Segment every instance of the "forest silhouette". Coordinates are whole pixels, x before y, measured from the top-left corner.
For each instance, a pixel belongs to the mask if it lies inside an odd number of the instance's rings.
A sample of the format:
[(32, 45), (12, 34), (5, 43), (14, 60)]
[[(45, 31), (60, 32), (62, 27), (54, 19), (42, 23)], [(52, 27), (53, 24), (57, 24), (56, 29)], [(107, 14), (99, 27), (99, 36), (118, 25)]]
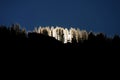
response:
[(48, 36), (34, 32), (30, 31), (32, 32), (26, 32), (26, 30), (25, 29), (21, 29), (19, 24), (12, 24), (12, 25), (8, 27), (8, 26), (1, 25), (0, 28), (0, 43), (1, 49), (5, 49), (8, 50), (6, 49), (16, 50), (21, 51), (19, 50), (36, 51), (51, 51), (55, 52), (55, 50), (58, 50), (58, 52), (62, 52), (62, 54), (64, 50), (70, 51), (74, 51), (73, 50), (79, 53), (79, 52), (82, 53), (80, 52), (85, 52), (90, 51), (88, 52), (93, 52), (97, 53), (96, 50), (100, 50), (97, 52), (101, 51), (99, 52), (104, 52), (104, 50), (106, 50), (110, 52), (110, 51), (114, 51), (115, 52), (120, 49), (120, 39), (119, 35), (114, 35), (113, 38), (110, 38), (106, 36), (102, 33), (97, 34), (97, 35), (92, 32), (91, 31), (88, 35), (88, 39), (86, 40), (84, 40), (77, 42), (73, 38), (72, 43), (69, 43), (69, 42), (65, 44), (60, 41), (57, 40), (53, 37)]
[[(4, 68), (8, 69), (8, 67), (14, 68), (16, 68), (12, 66), (12, 67), (9, 65), (17, 65), (24, 68), (24, 66), (28, 66), (25, 68), (30, 70), (27, 71), (30, 71), (34, 66), (34, 69), (38, 69), (42, 66), (41, 70), (45, 68), (48, 69), (58, 68), (56, 66), (62, 67), (62, 68), (58, 69), (61, 71), (61, 69), (71, 71), (69, 70), (74, 69), (77, 71), (78, 69), (85, 70), (91, 70), (91, 72), (94, 70), (102, 71), (106, 70), (108, 71), (112, 69), (110, 68), (114, 68), (111, 65), (115, 66), (114, 69), (115, 69), (119, 66), (116, 65), (119, 63), (120, 43), (120, 37), (117, 35), (116, 34), (113, 38), (109, 38), (102, 33), (96, 35), (92, 32), (89, 33), (88, 38), (87, 40), (83, 40), (78, 42), (77, 43), (75, 39), (72, 40), (72, 43), (64, 43), (52, 37), (34, 32), (26, 32), (26, 30), (20, 28), (20, 25), (16, 24), (12, 24), (11, 26), (7, 26), (1, 25), (0, 28), (0, 52), (1, 58)], [(104, 67), (102, 66), (106, 66), (106, 68)], [(54, 68), (53, 65), (55, 65), (55, 66)], [(66, 67), (66, 68), (64, 67), (65, 65)]]

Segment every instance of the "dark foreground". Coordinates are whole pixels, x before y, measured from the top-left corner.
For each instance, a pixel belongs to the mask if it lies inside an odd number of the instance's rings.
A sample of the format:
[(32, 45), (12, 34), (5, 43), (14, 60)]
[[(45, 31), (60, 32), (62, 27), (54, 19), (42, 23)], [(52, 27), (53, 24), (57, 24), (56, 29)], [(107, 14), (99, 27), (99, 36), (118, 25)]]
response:
[[(0, 27), (0, 52), (1, 62), (3, 73), (6, 71), (10, 72), (9, 75), (12, 72), (16, 72), (14, 73), (21, 72), (26, 75), (26, 74), (22, 72), (25, 72), (26, 70), (27, 74), (28, 74), (35, 71), (42, 72), (42, 74), (45, 74), (46, 72), (50, 72), (49, 75), (52, 72), (57, 73), (61, 73), (64, 75), (76, 75), (77, 77), (78, 73), (80, 73), (86, 77), (93, 74), (93, 77), (101, 77), (105, 75), (105, 77), (110, 77), (110, 75), (117, 75), (115, 71), (118, 71), (119, 67), (120, 42), (120, 38), (117, 36), (116, 35), (113, 39), (107, 38), (103, 35), (101, 34), (97, 36), (95, 36), (91, 33), (89, 36), (88, 40), (82, 41), (78, 43), (77, 43), (74, 41), (71, 43), (64, 44), (61, 42), (57, 40), (52, 37), (44, 36), (46, 35), (39, 34), (32, 32), (27, 34), (23, 31), (18, 29), (18, 30), (13, 28), (9, 29), (5, 27), (1, 26), (3, 27)], [(57, 74), (54, 74), (54, 76), (57, 76)], [(100, 75), (101, 72), (102, 75)], [(68, 76), (69, 78), (71, 77), (69, 76)], [(74, 79), (76, 78), (74, 77), (73, 77)], [(114, 79), (116, 78), (114, 77), (113, 77)]]

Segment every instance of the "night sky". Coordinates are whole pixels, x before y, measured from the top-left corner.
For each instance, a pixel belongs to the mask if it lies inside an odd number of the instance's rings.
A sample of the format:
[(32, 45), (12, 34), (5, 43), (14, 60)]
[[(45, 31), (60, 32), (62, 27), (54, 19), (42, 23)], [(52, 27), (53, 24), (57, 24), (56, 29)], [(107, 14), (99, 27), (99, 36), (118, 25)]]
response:
[(98, 32), (102, 32), (108, 35), (120, 34), (120, 0), (0, 0), (0, 24), (6, 25), (8, 26), (12, 24), (13, 23), (19, 23), (21, 26), (26, 28), (26, 30), (33, 30), (35, 26), (57, 26), (66, 27), (68, 28), (73, 27), (87, 30), (89, 33), (89, 31)]

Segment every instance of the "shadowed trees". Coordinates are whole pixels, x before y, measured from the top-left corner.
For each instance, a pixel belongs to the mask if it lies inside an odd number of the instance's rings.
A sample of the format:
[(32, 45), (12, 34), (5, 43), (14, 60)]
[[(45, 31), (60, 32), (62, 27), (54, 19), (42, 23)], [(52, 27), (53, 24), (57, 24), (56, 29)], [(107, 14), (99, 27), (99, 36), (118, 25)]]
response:
[[(72, 29), (71, 30), (71, 34), (73, 34), (74, 35), (69, 37), (72, 37), (72, 43), (68, 43), (70, 42), (63, 44), (64, 40), (62, 39), (66, 39), (64, 37), (65, 35), (67, 39), (67, 33), (64, 33), (68, 31), (65, 28), (65, 31), (61, 28), (57, 28), (55, 34), (52, 35), (52, 33), (54, 33), (54, 30), (50, 32), (49, 29), (51, 28), (39, 29), (40, 31), (41, 29), (40, 33), (42, 32), (43, 34), (36, 33), (36, 31), (34, 32), (30, 32), (26, 33), (25, 29), (21, 29), (19, 24), (14, 24), (9, 27), (7, 27), (3, 25), (0, 26), (0, 42), (1, 46), (6, 45), (10, 48), (12, 47), (16, 48), (17, 47), (23, 49), (21, 48), (30, 49), (28, 48), (33, 49), (38, 48), (36, 49), (42, 48), (40, 49), (45, 48), (67, 48), (65, 49), (70, 48), (75, 48), (79, 50), (87, 48), (89, 49), (90, 48), (97, 49), (95, 48), (100, 49), (105, 49), (110, 48), (108, 49), (113, 49), (115, 48), (120, 49), (120, 37), (117, 35), (116, 35), (112, 38), (108, 38), (107, 36), (102, 33), (97, 34), (91, 33), (93, 32), (88, 33), (85, 31), (81, 31), (81, 33), (79, 29), (76, 30)], [(53, 36), (57, 34), (61, 36), (56, 36), (58, 40), (59, 38), (60, 40), (61, 41), (56, 40)], [(84, 38), (82, 40), (81, 36), (83, 36), (84, 34)], [(47, 35), (51, 35), (52, 36), (49, 36)], [(87, 34), (89, 35), (86, 35)]]
[[(27, 32), (19, 27), (21, 26), (17, 24), (15, 24), (10, 27), (8, 27), (1, 25), (0, 28), (0, 55), (2, 58), (1, 57), (1, 62), (5, 61), (3, 65), (6, 66), (5, 68), (11, 69), (18, 66), (22, 67), (26, 69), (26, 67), (24, 66), (28, 65), (27, 67), (35, 66), (35, 68), (39, 65), (49, 69), (52, 69), (48, 67), (54, 64), (55, 66), (51, 66), (54, 68), (58, 64), (57, 66), (63, 67), (66, 69), (67, 68), (66, 65), (68, 65), (68, 67), (73, 66), (77, 69), (76, 70), (80, 68), (83, 69), (89, 69), (93, 71), (95, 67), (95, 72), (98, 69), (104, 68), (108, 62), (110, 65), (106, 68), (110, 68), (110, 66), (113, 65), (116, 69), (115, 63), (119, 65), (118, 62), (120, 60), (116, 60), (116, 56), (118, 57), (117, 59), (119, 59), (119, 56), (117, 56), (119, 54), (120, 50), (120, 37), (117, 35), (116, 35), (112, 38), (107, 38), (103, 33), (95, 34), (91, 32), (85, 37), (88, 39), (84, 40), (81, 37), (82, 35), (86, 34), (86, 32), (83, 34), (80, 32), (79, 34), (73, 33), (77, 36), (80, 37), (79, 39), (78, 43), (75, 36), (74, 35), (75, 40), (74, 38), (71, 44), (70, 42), (64, 44), (64, 43), (56, 39), (54, 38), (56, 37), (48, 36), (49, 35), (50, 35), (48, 31), (45, 29), (43, 30), (43, 34), (38, 33), (34, 32), (30, 32), (26, 33)], [(63, 31), (58, 29), (57, 33), (61, 35), (59, 37), (63, 38), (63, 36), (66, 36), (66, 38), (69, 36), (65, 35), (67, 34), (63, 35)], [(110, 64), (112, 63), (110, 62), (114, 63), (115, 64)], [(13, 64), (16, 66), (12, 66)], [(8, 68), (11, 66), (12, 68)], [(96, 67), (99, 66), (100, 68)], [(107, 71), (112, 70), (110, 69)], [(67, 32), (67, 31), (68, 30), (64, 31)], [(1, 55), (5, 55), (3, 56), (1, 56)]]

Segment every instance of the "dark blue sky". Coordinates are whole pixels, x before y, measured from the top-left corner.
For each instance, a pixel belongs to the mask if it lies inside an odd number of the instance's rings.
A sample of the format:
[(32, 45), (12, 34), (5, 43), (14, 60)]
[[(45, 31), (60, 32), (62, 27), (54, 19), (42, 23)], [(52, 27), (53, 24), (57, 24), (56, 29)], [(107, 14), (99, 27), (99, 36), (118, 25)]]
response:
[(18, 23), (23, 27), (24, 27), (28, 30), (33, 30), (34, 28), (34, 26), (39, 26), (37, 25), (44, 26), (57, 26), (68, 27), (68, 28), (72, 26), (73, 27), (79, 27), (80, 29), (84, 29), (88, 31), (101, 32), (103, 32), (108, 35), (119, 34), (120, 36), (120, 0), (0, 0), (0, 24), (9, 25), (13, 23)]

